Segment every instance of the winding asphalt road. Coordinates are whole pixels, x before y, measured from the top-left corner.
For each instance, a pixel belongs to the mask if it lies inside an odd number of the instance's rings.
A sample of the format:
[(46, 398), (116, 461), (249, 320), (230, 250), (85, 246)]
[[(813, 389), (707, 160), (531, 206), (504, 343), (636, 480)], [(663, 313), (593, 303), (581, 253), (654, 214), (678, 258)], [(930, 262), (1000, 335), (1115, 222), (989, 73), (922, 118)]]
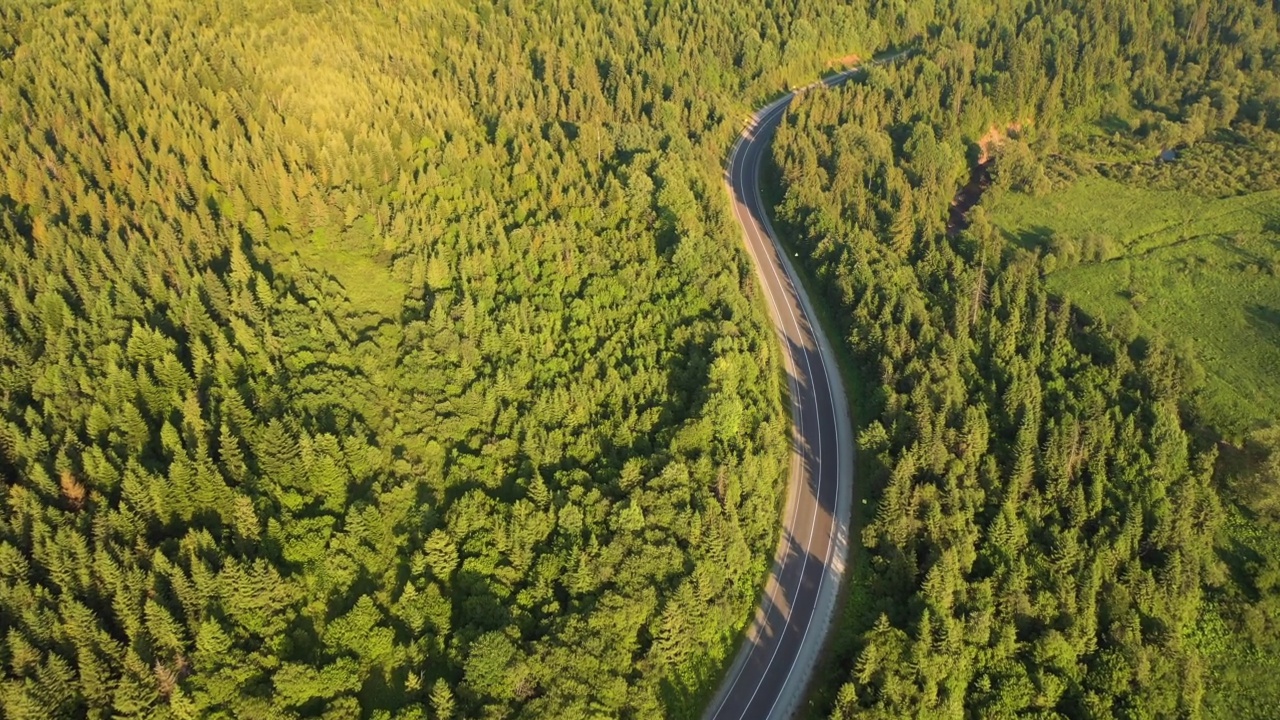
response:
[(789, 381), (793, 426), (793, 453), (782, 534), (755, 618), (720, 690), (705, 715), (708, 720), (779, 720), (792, 717), (801, 703), (830, 626), (846, 564), (852, 491), (854, 449), (847, 403), (831, 345), (816, 322), (812, 306), (772, 228), (760, 193), (759, 178), (762, 159), (777, 128), (795, 94), (820, 85), (835, 85), (853, 76), (854, 69), (787, 94), (756, 112), (732, 149), (726, 169), (727, 186), (783, 349)]

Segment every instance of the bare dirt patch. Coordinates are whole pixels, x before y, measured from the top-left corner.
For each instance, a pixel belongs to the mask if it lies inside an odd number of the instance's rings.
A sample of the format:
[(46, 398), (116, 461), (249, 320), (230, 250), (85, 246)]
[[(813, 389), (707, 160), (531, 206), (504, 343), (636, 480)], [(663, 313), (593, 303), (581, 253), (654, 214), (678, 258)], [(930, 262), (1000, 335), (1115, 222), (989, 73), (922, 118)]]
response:
[(978, 142), (980, 153), (978, 159), (978, 165), (984, 165), (990, 161), (993, 152), (1012, 134), (1019, 134), (1023, 129), (1023, 122), (1014, 122), (1002, 128), (994, 124)]
[(995, 124), (978, 140), (979, 152), (976, 163), (971, 171), (970, 181), (960, 190), (952, 201), (948, 226), (948, 232), (954, 235), (968, 226), (967, 213), (976, 205), (991, 182), (990, 167), (995, 152), (1001, 144), (1007, 140), (1010, 134), (1022, 133), (1023, 122), (1013, 122), (1002, 128)]
[(861, 63), (861, 59), (859, 55), (855, 54), (850, 54), (842, 57), (830, 60), (826, 64), (829, 69), (842, 68), (848, 68), (856, 66)]

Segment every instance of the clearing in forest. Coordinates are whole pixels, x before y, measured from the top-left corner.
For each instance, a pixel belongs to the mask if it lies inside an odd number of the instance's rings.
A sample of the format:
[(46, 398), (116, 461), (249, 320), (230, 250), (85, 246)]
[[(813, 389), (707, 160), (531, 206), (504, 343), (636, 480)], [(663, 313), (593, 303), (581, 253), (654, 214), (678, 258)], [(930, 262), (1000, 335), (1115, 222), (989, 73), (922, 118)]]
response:
[(1280, 216), (1280, 191), (1273, 190), (1217, 199), (1180, 191), (1147, 189), (1089, 175), (1042, 198), (1007, 192), (991, 205), (991, 218), (1012, 243), (1054, 254), (1047, 282), (1056, 293), (1067, 296), (1087, 313), (1189, 349), (1206, 371), (1204, 408), (1210, 420), (1225, 432), (1236, 434), (1280, 420), (1280, 235), (1275, 224)]

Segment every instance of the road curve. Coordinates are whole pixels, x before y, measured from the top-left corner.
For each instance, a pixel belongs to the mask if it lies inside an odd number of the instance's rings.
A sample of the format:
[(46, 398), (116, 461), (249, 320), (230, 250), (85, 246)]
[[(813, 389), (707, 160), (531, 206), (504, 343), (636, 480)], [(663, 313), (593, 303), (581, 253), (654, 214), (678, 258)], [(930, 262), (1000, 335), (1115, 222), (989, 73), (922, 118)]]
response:
[(854, 448), (847, 403), (832, 348), (817, 322), (811, 304), (771, 226), (759, 187), (760, 169), (767, 147), (795, 94), (820, 85), (835, 85), (851, 77), (851, 70), (784, 95), (755, 113), (729, 154), (725, 178), (736, 218), (740, 225), (781, 344), (788, 375), (793, 426), (793, 452), (781, 537), (755, 616), (732, 666), (704, 717), (708, 720), (780, 720), (792, 717), (798, 709), (829, 630), (847, 558), (852, 491)]

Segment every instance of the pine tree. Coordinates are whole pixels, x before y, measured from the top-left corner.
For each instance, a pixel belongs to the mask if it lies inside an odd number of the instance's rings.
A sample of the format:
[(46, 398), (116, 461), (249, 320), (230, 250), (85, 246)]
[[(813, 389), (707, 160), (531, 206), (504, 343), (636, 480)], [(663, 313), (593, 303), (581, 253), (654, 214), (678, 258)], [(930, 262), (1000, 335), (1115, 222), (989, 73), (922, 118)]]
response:
[(455, 701), (451, 690), (445, 680), (441, 678), (436, 680), (433, 685), (430, 696), (430, 706), (433, 711), (435, 720), (453, 720), (455, 716)]

